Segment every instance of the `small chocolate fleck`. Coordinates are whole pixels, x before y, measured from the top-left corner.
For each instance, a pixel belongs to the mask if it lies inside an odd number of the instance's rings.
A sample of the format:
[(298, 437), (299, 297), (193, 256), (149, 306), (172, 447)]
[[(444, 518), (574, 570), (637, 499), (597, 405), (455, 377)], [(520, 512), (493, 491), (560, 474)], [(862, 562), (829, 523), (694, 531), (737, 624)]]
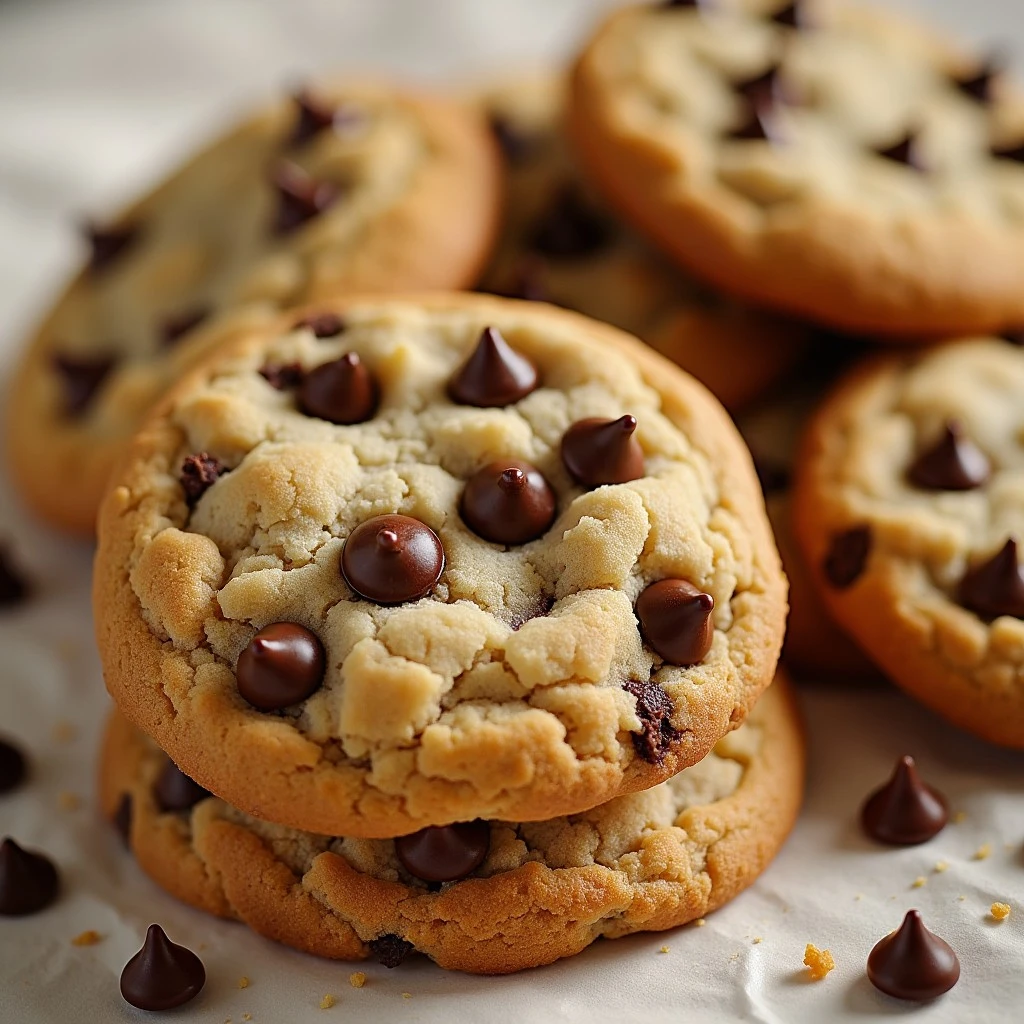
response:
[(25, 600), (29, 592), (29, 587), (19, 572), (12, 563), (8, 551), (0, 544), (0, 607), (5, 607), (17, 604)]
[(295, 322), (295, 328), (307, 328), (311, 330), (317, 339), (325, 339), (337, 336), (345, 330), (346, 326), (345, 321), (335, 313), (325, 312), (308, 314)]
[(375, 414), (379, 401), (379, 393), (376, 381), (357, 354), (351, 351), (337, 359), (320, 365), (305, 373), (299, 386), (298, 403), (303, 413), (341, 425), (349, 425), (368, 421)]
[(1019, 144), (1001, 145), (992, 145), (990, 153), (993, 158), (1010, 161), (1018, 163), (1024, 163), (1024, 142)]
[(352, 103), (338, 105), (330, 104), (315, 96), (307, 89), (303, 89), (292, 95), (298, 112), (290, 142), (294, 146), (299, 146), (308, 142), (321, 133), (329, 129), (336, 130), (350, 128), (364, 120), (364, 112)]
[(570, 184), (560, 188), (529, 234), (528, 243), (533, 250), (553, 259), (571, 259), (593, 255), (601, 251), (611, 242), (613, 233), (610, 221), (587, 201), (578, 186)]
[(128, 225), (113, 227), (101, 227), (88, 221), (82, 228), (90, 248), (89, 270), (94, 273), (99, 272), (115, 261), (117, 257), (135, 241), (139, 232), (134, 226)]
[(915, 845), (928, 841), (944, 828), (948, 820), (948, 808), (945, 798), (921, 779), (912, 756), (903, 756), (897, 763), (893, 774), (887, 782), (869, 796), (862, 808), (861, 820), (864, 831), (873, 839), (891, 845)]
[(647, 586), (637, 598), (635, 609), (644, 639), (667, 663), (680, 666), (691, 666), (702, 661), (710, 649), (714, 633), (712, 618), (715, 603), (712, 596), (703, 592), (686, 580), (678, 579), (665, 579)]
[(0, 739), (0, 794), (10, 792), (22, 783), (27, 773), (27, 767), (25, 757), (19, 748), (10, 742)]
[(805, 29), (813, 27), (813, 20), (809, 12), (806, 0), (796, 0), (796, 2), (786, 3), (769, 16), (772, 22), (785, 27), (797, 29)]
[(624, 689), (636, 698), (636, 712), (642, 726), (641, 732), (632, 734), (633, 743), (637, 754), (650, 764), (661, 765), (668, 751), (681, 737), (681, 732), (672, 726), (671, 718), (674, 708), (671, 700), (661, 685), (652, 680), (629, 680), (624, 685)]
[(1024, 573), (1019, 561), (1017, 539), (1011, 535), (1000, 550), (988, 560), (969, 569), (962, 578), (959, 588), (959, 601), (965, 607), (977, 613), (980, 617), (990, 620), (1003, 616), (1024, 618)]
[(867, 526), (856, 527), (834, 536), (828, 553), (823, 564), (823, 571), (828, 582), (836, 589), (847, 589), (857, 581), (865, 569), (871, 551), (873, 540), (871, 529)]
[(982, 104), (990, 104), (995, 98), (995, 86), (1004, 71), (993, 59), (989, 59), (973, 72), (962, 76), (952, 76), (952, 84), (967, 97)]
[(272, 387), (281, 391), (288, 390), (299, 386), (303, 380), (304, 372), (302, 365), (296, 361), (292, 363), (266, 363), (259, 371), (260, 375), (264, 377)]
[(460, 510), (463, 519), (474, 533), (491, 542), (506, 545), (524, 544), (544, 534), (554, 521), (556, 510), (556, 497), (549, 483), (537, 468), (525, 462), (509, 459), (488, 463), (468, 480), (462, 495)]
[(490, 827), (487, 821), (479, 819), (446, 826), (431, 827), (394, 839), (396, 856), (411, 875), (424, 881), (445, 883), (463, 879), (472, 873), (485, 859), (490, 846)]
[(538, 373), (531, 362), (511, 348), (496, 328), (487, 327), (482, 332), (473, 352), (449, 382), (448, 395), (455, 403), (483, 408), (508, 406), (527, 396), (538, 387)]
[(160, 341), (163, 347), (170, 347), (176, 344), (183, 337), (198, 326), (209, 317), (211, 311), (208, 306), (196, 306), (165, 317), (158, 326)]
[(59, 877), (55, 866), (45, 855), (23, 849), (12, 839), (7, 837), (0, 844), (0, 916), (26, 916), (41, 911), (54, 902), (59, 891)]
[(274, 170), (271, 177), (271, 183), (277, 193), (278, 203), (273, 230), (278, 234), (288, 234), (323, 212), (338, 200), (341, 194), (341, 188), (333, 182), (316, 180), (296, 164), (283, 160)]
[(204, 452), (185, 456), (180, 471), (180, 482), (184, 490), (187, 503), (191, 506), (195, 505), (202, 496), (217, 480), (229, 470), (215, 457)]
[(371, 518), (354, 529), (345, 544), (341, 559), (341, 569), (344, 579), (356, 594), (377, 604), (390, 605), (416, 600), (429, 593), (441, 577), (445, 564), (444, 548), (435, 532), (419, 520), (399, 514), (387, 514)]
[(73, 418), (83, 415), (115, 365), (116, 359), (108, 354), (90, 358), (74, 355), (55, 353), (52, 357), (52, 365), (60, 380), (63, 393), (63, 405), (65, 414)]
[(642, 477), (645, 471), (643, 451), (635, 436), (637, 421), (632, 415), (625, 415), (617, 419), (587, 418), (573, 423), (564, 434), (561, 444), (561, 455), (567, 470), (576, 481), (587, 487), (625, 483)]
[(913, 485), (926, 490), (943, 491), (966, 491), (981, 487), (989, 478), (991, 470), (990, 462), (983, 452), (966, 436), (960, 423), (951, 420), (945, 423), (942, 435), (936, 443), (918, 456), (908, 471), (908, 478)]
[(120, 978), (120, 991), (125, 1001), (139, 1009), (157, 1011), (172, 1009), (193, 999), (204, 987), (206, 976), (204, 965), (197, 955), (185, 947), (171, 942), (160, 926), (153, 923), (148, 930), (144, 945), (126, 964)]
[(930, 169), (921, 151), (920, 136), (917, 132), (909, 132), (893, 144), (874, 149), (876, 155), (887, 160), (904, 165), (919, 172), (926, 172)]
[(126, 793), (122, 795), (114, 815), (113, 823), (119, 834), (125, 847), (130, 849), (130, 845), (133, 814), (133, 803), (131, 795)]
[(868, 976), (873, 985), (881, 991), (896, 998), (921, 1002), (934, 999), (951, 989), (960, 978), (960, 964), (953, 949), (925, 926), (918, 910), (909, 910), (899, 929), (879, 941), (870, 952), (867, 964)]
[(394, 934), (388, 933), (368, 942), (368, 946), (380, 964), (389, 969), (397, 968), (413, 949), (413, 944)]
[(495, 112), (490, 115), (489, 120), (490, 129), (504, 156), (510, 164), (517, 165), (524, 163), (538, 148), (540, 138), (525, 131), (515, 124), (512, 119)]
[(237, 687), (240, 694), (248, 703), (262, 711), (279, 711), (297, 704), (311, 696), (322, 684), (325, 668), (324, 648), (316, 635), (301, 625), (281, 621), (260, 629), (239, 656), (236, 668)]
[(154, 785), (154, 796), (162, 812), (176, 812), (189, 810), (197, 804), (211, 795), (210, 793), (180, 770), (169, 758)]

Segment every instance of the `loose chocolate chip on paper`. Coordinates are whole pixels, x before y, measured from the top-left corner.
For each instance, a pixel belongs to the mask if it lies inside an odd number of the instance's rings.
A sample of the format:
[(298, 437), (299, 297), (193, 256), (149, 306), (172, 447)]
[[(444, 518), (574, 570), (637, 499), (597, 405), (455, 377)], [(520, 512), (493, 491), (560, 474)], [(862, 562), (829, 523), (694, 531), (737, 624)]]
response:
[(899, 929), (879, 941), (870, 952), (867, 967), (868, 976), (873, 985), (881, 991), (898, 999), (922, 1002), (934, 999), (951, 989), (960, 978), (960, 964), (955, 952), (946, 942), (927, 928), (917, 910), (909, 910)]
[(12, 743), (0, 738), (0, 794), (10, 792), (16, 788), (24, 781), (27, 771), (26, 760), (21, 750)]
[(912, 756), (903, 756), (896, 764), (894, 772), (884, 785), (871, 794), (862, 808), (861, 821), (866, 834), (877, 841), (891, 845), (915, 845), (928, 841), (944, 828), (948, 820), (948, 808), (945, 798), (921, 779)]
[(0, 916), (25, 916), (39, 912), (54, 902), (59, 890), (59, 878), (56, 868), (50, 859), (43, 854), (26, 850), (9, 837), (0, 842)]
[(204, 965), (197, 955), (185, 947), (171, 942), (159, 924), (152, 924), (148, 930), (144, 945), (127, 963), (121, 974), (120, 989), (122, 996), (128, 1003), (140, 1009), (152, 1011), (162, 1011), (180, 1006), (194, 998), (204, 988), (206, 977)]

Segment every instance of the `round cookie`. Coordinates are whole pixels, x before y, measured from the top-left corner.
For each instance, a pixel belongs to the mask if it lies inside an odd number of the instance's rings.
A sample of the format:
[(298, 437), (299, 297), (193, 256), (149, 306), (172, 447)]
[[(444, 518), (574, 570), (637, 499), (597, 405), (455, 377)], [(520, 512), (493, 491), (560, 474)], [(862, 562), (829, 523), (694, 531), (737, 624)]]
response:
[[(93, 595), (97, 634), (108, 689), (126, 716), (155, 739), (190, 777), (253, 815), (315, 832), (376, 838), (478, 817), (538, 820), (586, 809), (622, 793), (650, 787), (702, 758), (724, 733), (740, 724), (774, 672), (785, 624), (785, 584), (748, 453), (725, 412), (698, 383), (644, 346), (611, 328), (551, 307), (479, 295), (322, 303), (315, 314), (338, 322), (339, 334), (319, 338), (293, 314), (208, 363), (177, 386), (144, 427), (114, 478), (101, 513)], [(304, 412), (332, 379), (339, 417), (358, 411), (361, 422), (340, 426)], [(495, 527), (528, 526), (533, 539), (507, 545), (472, 532), (473, 515)], [(308, 697), (293, 704), (321, 647), (326, 668)], [(543, 482), (554, 495), (554, 523), (544, 508)], [(284, 623), (285, 637), (266, 633)]]
[(508, 184), (504, 226), (495, 255), (481, 283), (481, 290), (509, 296), (551, 302), (614, 325), (642, 339), (704, 383), (729, 410), (736, 410), (770, 388), (792, 366), (806, 346), (810, 333), (795, 323), (747, 308), (720, 296), (676, 268), (643, 238), (621, 225), (586, 184), (575, 165), (562, 130), (566, 84), (559, 75), (537, 75), (515, 79), (486, 91), (478, 101), (489, 117), (506, 159)]
[[(240, 920), (262, 935), (316, 955), (348, 960), (374, 957), (393, 967), (414, 949), (446, 968), (481, 973), (508, 973), (576, 954), (596, 939), (674, 928), (717, 909), (755, 881), (781, 847), (796, 818), (803, 795), (804, 741), (791, 691), (780, 678), (760, 701), (745, 725), (719, 742), (703, 761), (648, 791), (630, 794), (577, 816), (533, 823), (476, 822), (458, 834), (451, 828), (431, 829), (411, 842), (315, 836), (259, 821), (202, 792), (166, 805), (167, 776), (181, 775), (159, 748), (115, 713), (110, 720), (103, 749), (100, 788), (103, 814), (115, 821), (144, 871), (173, 896), (212, 914)], [(445, 875), (450, 881), (430, 883), (409, 869), (433, 876)]]
[(32, 338), (14, 380), (7, 402), (8, 461), (19, 490), (33, 510), (56, 527), (92, 536), (103, 489), (115, 460), (163, 390), (213, 345), (291, 306), (338, 294), (469, 287), (476, 281), (490, 252), (500, 213), (501, 162), (485, 121), (456, 102), (383, 86), (322, 82), (293, 98), (279, 100), (220, 138), (154, 190), (102, 228), (88, 228), (91, 257)]
[(993, 742), (1024, 749), (1024, 583), (1013, 541), (1024, 532), (1024, 350), (1005, 341), (972, 338), (910, 356), (873, 359), (847, 377), (810, 423), (798, 462), (795, 496), (795, 530), (819, 590), (833, 615), (893, 681), (955, 724)]
[(568, 126), (588, 169), (613, 201), (684, 266), (737, 296), (848, 330), (873, 332), (895, 339), (1002, 330), (1024, 323), (1024, 104), (997, 68), (960, 53), (917, 24), (861, 4), (810, 0), (725, 0), (653, 3), (618, 10), (599, 28), (575, 67)]

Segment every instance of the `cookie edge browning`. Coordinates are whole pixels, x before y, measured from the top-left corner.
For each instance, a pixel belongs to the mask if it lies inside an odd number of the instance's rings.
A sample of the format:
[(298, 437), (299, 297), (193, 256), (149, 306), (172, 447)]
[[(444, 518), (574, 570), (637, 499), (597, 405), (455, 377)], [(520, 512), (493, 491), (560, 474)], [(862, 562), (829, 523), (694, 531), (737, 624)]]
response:
[(142, 736), (116, 711), (110, 716), (101, 755), (99, 797), (103, 815), (112, 821), (126, 791), (141, 810), (132, 823), (130, 845), (143, 870), (160, 886), (185, 903), (219, 916), (240, 920), (260, 935), (312, 954), (342, 960), (364, 959), (372, 955), (367, 943), (382, 934), (398, 935), (444, 968), (482, 974), (512, 973), (578, 953), (600, 936), (615, 938), (641, 931), (660, 931), (679, 926), (721, 907), (757, 879), (780, 850), (795, 823), (802, 802), (806, 756), (803, 729), (792, 688), (781, 672), (757, 709), (763, 739), (734, 793), (716, 802), (687, 809), (682, 816), (683, 835), (674, 825), (645, 836), (644, 849), (669, 851), (680, 844), (704, 853), (704, 870), (681, 881), (654, 880), (631, 884), (619, 871), (598, 865), (556, 869), (534, 862), (488, 878), (467, 879), (438, 894), (415, 892), (402, 883), (379, 880), (356, 871), (338, 853), (321, 853), (301, 879), (275, 857), (264, 841), (243, 826), (221, 819), (207, 820), (195, 844), (161, 816), (138, 775), (146, 749)]
[[(683, 168), (674, 168), (661, 143), (640, 137), (607, 101), (597, 54), (607, 34), (643, 7), (633, 4), (608, 16), (591, 37), (572, 70), (567, 130), (584, 166), (612, 204), (690, 272), (747, 301), (850, 331), (864, 331), (893, 343), (921, 343), (929, 338), (997, 332), (1024, 320), (1024, 293), (1019, 276), (1009, 269), (1024, 262), (1024, 244), (997, 243), (983, 225), (974, 230), (962, 227), (955, 217), (939, 218), (929, 214), (900, 220), (873, 245), (862, 219), (849, 206), (818, 199), (803, 205), (801, 217), (781, 216), (773, 228), (766, 213), (765, 230), (752, 235), (743, 225), (750, 219), (744, 202), (724, 185), (687, 190)], [(964, 63), (963, 56), (927, 27), (873, 8), (860, 12), (863, 17), (891, 22), (895, 31), (913, 31), (929, 40), (940, 63)], [(978, 236), (985, 236), (990, 259), (976, 259)], [(929, 278), (915, 274), (919, 266), (928, 267)], [(882, 295), (877, 282), (887, 282)]]
[[(350, 297), (317, 306), (343, 315), (350, 307), (392, 305), (436, 311), (477, 311), (499, 322), (511, 312), (582, 333), (597, 347), (611, 348), (635, 362), (645, 382), (660, 394), (663, 412), (703, 451), (714, 468), (724, 506), (739, 510), (751, 535), (758, 611), (746, 617), (748, 637), (743, 665), (733, 667), (743, 689), (718, 694), (702, 719), (692, 722), (659, 765), (634, 757), (627, 768), (603, 763), (601, 779), (596, 768), (583, 768), (572, 783), (551, 776), (486, 810), (464, 801), (446, 815), (412, 817), (393, 796), (362, 799), (354, 784), (361, 771), (324, 762), (319, 746), (296, 734), (283, 755), (279, 733), (274, 744), (296, 771), (275, 774), (272, 788), (261, 750), (239, 709), (227, 726), (203, 735), (196, 727), (182, 728), (164, 690), (187, 691), (191, 672), (188, 661), (149, 632), (127, 575), (153, 457), (179, 449), (181, 430), (160, 421), (180, 395), (204, 382), (220, 362), (259, 348), (266, 337), (289, 330), (303, 311), (292, 311), (240, 343), (221, 350), (182, 379), (157, 406), (116, 469), (101, 510), (93, 586), (94, 625), (107, 689), (125, 715), (164, 748), (187, 774), (240, 809), (256, 816), (313, 832), (371, 838), (393, 836), (480, 815), (511, 820), (542, 820), (591, 807), (624, 793), (650, 788), (704, 757), (721, 737), (739, 725), (772, 679), (778, 662), (787, 611), (787, 588), (751, 458), (728, 414), (705, 388), (679, 368), (628, 335), (580, 315), (544, 305), (479, 295), (433, 293), (421, 295)], [(212, 743), (232, 772), (211, 771), (204, 753)], [(608, 773), (618, 778), (615, 786), (605, 781)]]

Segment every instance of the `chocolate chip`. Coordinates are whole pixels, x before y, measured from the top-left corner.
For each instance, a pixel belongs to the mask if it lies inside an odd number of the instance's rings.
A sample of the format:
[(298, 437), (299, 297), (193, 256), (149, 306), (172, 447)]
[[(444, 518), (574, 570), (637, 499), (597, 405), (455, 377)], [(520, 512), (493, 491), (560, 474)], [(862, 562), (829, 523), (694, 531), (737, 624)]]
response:
[(463, 879), (472, 873), (485, 859), (490, 845), (490, 828), (487, 821), (478, 820), (445, 826), (425, 828), (415, 833), (397, 838), (394, 842), (396, 855), (409, 874), (424, 881), (445, 883)]
[(956, 954), (948, 944), (925, 926), (918, 910), (909, 910), (900, 928), (878, 942), (872, 949), (867, 961), (867, 974), (872, 984), (881, 991), (896, 998), (921, 1002), (934, 999), (951, 989), (960, 978), (960, 965)]
[(1024, 618), (1024, 574), (1019, 563), (1017, 538), (1011, 536), (1000, 550), (990, 559), (968, 570), (962, 579), (959, 588), (959, 601), (965, 607), (975, 612), (981, 617), (989, 620), (1004, 616)]
[(273, 229), (278, 234), (288, 234), (314, 218), (332, 205), (340, 197), (341, 189), (332, 182), (315, 180), (304, 170), (291, 162), (283, 161), (275, 168), (270, 181), (277, 193), (278, 201), (276, 217)]
[(303, 145), (327, 129), (337, 130), (348, 128), (363, 121), (365, 114), (354, 104), (332, 105), (314, 96), (309, 90), (304, 89), (294, 94), (293, 99), (297, 108), (297, 116), (290, 142), (294, 146)]
[(80, 417), (85, 412), (114, 366), (116, 361), (112, 356), (100, 356), (92, 358), (57, 353), (52, 356), (52, 366), (60, 378), (63, 394), (64, 413), (70, 417)]
[(161, 812), (177, 812), (189, 810), (204, 799), (208, 798), (211, 794), (179, 769), (169, 758), (154, 785), (154, 795)]
[(670, 698), (661, 685), (651, 680), (630, 680), (624, 684), (624, 689), (636, 698), (636, 712), (642, 726), (641, 733), (631, 733), (636, 754), (649, 763), (657, 765), (662, 764), (668, 751), (681, 737), (681, 733), (672, 726), (671, 717), (674, 709)]
[(473, 475), (467, 483), (462, 495), (460, 511), (463, 519), (472, 531), (490, 542), (507, 545), (523, 544), (544, 534), (554, 520), (556, 511), (556, 497), (547, 480), (537, 468), (525, 462), (509, 459), (490, 463)]
[(952, 76), (952, 84), (967, 97), (983, 104), (990, 104), (995, 98), (995, 84), (1003, 73), (1003, 69), (990, 59), (973, 73), (962, 76)]
[(28, 584), (14, 566), (6, 549), (0, 544), (0, 607), (5, 607), (17, 604), (25, 600), (29, 592)]
[(909, 132), (898, 141), (891, 145), (878, 148), (874, 150), (876, 155), (890, 161), (904, 165), (920, 172), (927, 172), (929, 168), (922, 154), (919, 134), (915, 132)]
[(5, 838), (0, 845), (0, 916), (26, 916), (41, 911), (54, 902), (59, 891), (59, 876), (53, 863), (43, 854), (24, 850), (12, 838)]
[[(1000, 335), (1002, 339), (1010, 343), (1019, 347), (1024, 347), (1024, 327), (1019, 327), (1006, 330)], [(1022, 149), (1022, 159), (1024, 159), (1024, 149)]]
[(186, 456), (182, 463), (179, 480), (184, 490), (187, 503), (192, 507), (202, 496), (228, 469), (215, 457), (204, 452)]
[(490, 129), (508, 163), (515, 165), (522, 164), (535, 152), (538, 147), (539, 141), (537, 136), (524, 131), (515, 124), (513, 120), (497, 113), (492, 113), (489, 118)]
[(992, 146), (990, 153), (993, 158), (1011, 161), (1019, 163), (1024, 163), (1024, 143), (1001, 146)]
[(206, 976), (204, 965), (197, 955), (185, 947), (171, 942), (158, 924), (152, 924), (148, 930), (144, 945), (126, 964), (120, 978), (120, 991), (125, 1001), (139, 1009), (157, 1011), (172, 1009), (193, 999), (204, 987)]
[(574, 422), (564, 434), (561, 444), (561, 456), (567, 470), (577, 482), (588, 487), (627, 482), (644, 476), (644, 454), (635, 436), (637, 421), (632, 415), (625, 415), (617, 419), (588, 418)]
[(869, 837), (890, 845), (915, 845), (928, 841), (941, 831), (948, 821), (948, 806), (943, 796), (920, 779), (913, 757), (904, 756), (896, 764), (895, 770), (886, 784), (872, 793), (863, 806), (861, 814), (862, 827)]
[(865, 569), (872, 547), (873, 539), (870, 527), (860, 526), (834, 536), (828, 553), (823, 564), (823, 571), (828, 582), (836, 589), (847, 589), (857, 581)]
[(297, 362), (284, 364), (280, 363), (267, 363), (258, 372), (277, 390), (288, 390), (299, 386), (303, 380), (304, 372), (302, 365)]
[(702, 661), (710, 649), (713, 640), (714, 628), (711, 618), (715, 603), (712, 596), (701, 591), (684, 579), (664, 579), (646, 587), (637, 598), (635, 609), (645, 641), (668, 663), (680, 666), (691, 666)]
[(576, 258), (593, 255), (601, 251), (611, 242), (613, 233), (610, 220), (589, 204), (578, 187), (570, 184), (560, 188), (529, 234), (528, 243), (533, 250), (555, 259)]
[[(758, 75), (733, 82), (733, 89), (745, 98), (755, 110), (764, 114), (777, 102), (795, 106), (799, 96), (784, 76), (781, 63), (777, 62)], [(763, 136), (768, 138), (769, 132)]]
[(279, 622), (260, 629), (239, 656), (236, 669), (238, 691), (247, 702), (262, 711), (278, 711), (297, 704), (311, 696), (322, 684), (325, 668), (324, 648), (316, 635), (304, 627), (295, 623)]
[(304, 413), (340, 425), (349, 425), (364, 422), (372, 418), (378, 406), (379, 396), (376, 381), (356, 353), (350, 352), (337, 359), (320, 365), (305, 373), (299, 388), (298, 399), (299, 406)]
[(406, 957), (414, 948), (412, 944), (396, 935), (388, 933), (368, 942), (368, 946), (381, 965), (389, 969), (396, 968), (404, 961)]
[(762, 141), (777, 142), (781, 141), (781, 134), (778, 129), (771, 107), (762, 103), (750, 111), (747, 119), (729, 133), (728, 138), (737, 141)]
[(130, 845), (133, 813), (133, 801), (131, 795), (126, 793), (122, 795), (114, 815), (113, 823), (119, 834), (125, 847), (130, 849)]
[(165, 317), (158, 327), (158, 331), (161, 344), (165, 347), (170, 347), (208, 318), (211, 312), (208, 306), (196, 306)]
[(356, 527), (348, 538), (342, 553), (341, 568), (345, 581), (356, 594), (377, 604), (390, 605), (416, 600), (430, 592), (439, 580), (445, 565), (444, 551), (440, 540), (433, 530), (420, 521), (404, 515), (388, 514), (374, 517)]
[(336, 314), (329, 312), (308, 314), (295, 322), (295, 328), (306, 328), (311, 330), (317, 339), (325, 339), (337, 336), (345, 330), (346, 325), (343, 319)]
[(27, 769), (25, 757), (19, 748), (7, 741), (0, 739), (0, 794), (10, 792), (22, 783), (26, 775)]
[(813, 26), (813, 20), (808, 10), (808, 5), (805, 0), (796, 0), (798, 2), (786, 3), (770, 15), (770, 20), (779, 25), (790, 28), (799, 29), (805, 29)]
[(908, 470), (908, 479), (915, 486), (926, 490), (945, 491), (965, 491), (979, 488), (989, 479), (991, 468), (988, 458), (964, 433), (962, 426), (957, 421), (946, 421), (942, 435), (935, 445), (921, 453)]
[(138, 229), (129, 225), (103, 228), (91, 223), (86, 223), (82, 229), (90, 247), (89, 270), (94, 273), (103, 270), (134, 242), (138, 235)]
[(452, 378), (448, 388), (449, 397), (456, 403), (478, 407), (502, 407), (515, 403), (535, 390), (538, 385), (538, 374), (532, 363), (511, 348), (497, 329), (488, 326), (482, 332), (476, 346), (467, 360)]

